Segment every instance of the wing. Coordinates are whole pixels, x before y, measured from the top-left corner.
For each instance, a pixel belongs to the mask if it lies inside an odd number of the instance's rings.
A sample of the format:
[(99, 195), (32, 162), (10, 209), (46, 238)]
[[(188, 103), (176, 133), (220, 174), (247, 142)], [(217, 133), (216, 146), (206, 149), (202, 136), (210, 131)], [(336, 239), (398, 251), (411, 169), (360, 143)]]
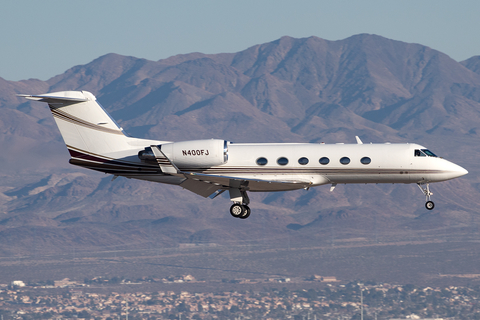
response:
[(310, 187), (312, 183), (306, 180), (270, 180), (246, 178), (204, 174), (193, 173), (187, 172), (183, 172), (184, 176), (187, 180), (191, 180), (201, 182), (205, 184), (217, 186), (217, 189), (224, 188), (222, 189), (235, 188), (244, 188), (251, 191), (285, 191), (306, 188)]

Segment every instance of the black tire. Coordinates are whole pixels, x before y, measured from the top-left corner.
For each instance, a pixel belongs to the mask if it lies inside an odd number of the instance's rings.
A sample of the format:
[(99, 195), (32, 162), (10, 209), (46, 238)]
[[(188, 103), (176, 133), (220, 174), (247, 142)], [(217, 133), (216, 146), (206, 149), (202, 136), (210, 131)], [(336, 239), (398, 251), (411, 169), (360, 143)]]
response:
[(425, 204), (426, 209), (431, 210), (435, 207), (434, 203), (431, 201), (427, 201)]
[(230, 213), (233, 217), (237, 218), (241, 217), (244, 213), (245, 210), (243, 206), (235, 203), (230, 208)]
[(241, 219), (246, 219), (250, 216), (251, 210), (247, 205), (243, 205), (244, 210), (242, 215), (238, 217)]

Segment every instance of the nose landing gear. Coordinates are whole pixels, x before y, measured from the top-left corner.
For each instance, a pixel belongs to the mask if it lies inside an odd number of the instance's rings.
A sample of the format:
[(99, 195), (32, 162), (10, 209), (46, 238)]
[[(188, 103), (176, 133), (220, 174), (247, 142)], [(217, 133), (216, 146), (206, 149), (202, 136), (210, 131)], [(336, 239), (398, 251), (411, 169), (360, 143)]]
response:
[(432, 194), (434, 193), (430, 192), (429, 185), (428, 183), (424, 184), (417, 183), (417, 185), (424, 194), (426, 197), (426, 201), (425, 205), (426, 209), (431, 210), (435, 207), (434, 203), (430, 198)]

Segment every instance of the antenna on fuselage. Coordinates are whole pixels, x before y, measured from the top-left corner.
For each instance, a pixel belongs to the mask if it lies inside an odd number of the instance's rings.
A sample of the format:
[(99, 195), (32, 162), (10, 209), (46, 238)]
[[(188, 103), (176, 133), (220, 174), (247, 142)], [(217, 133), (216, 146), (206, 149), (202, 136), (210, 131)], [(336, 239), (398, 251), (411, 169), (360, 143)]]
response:
[(357, 136), (355, 136), (357, 143), (358, 144), (363, 144), (363, 143), (359, 137)]

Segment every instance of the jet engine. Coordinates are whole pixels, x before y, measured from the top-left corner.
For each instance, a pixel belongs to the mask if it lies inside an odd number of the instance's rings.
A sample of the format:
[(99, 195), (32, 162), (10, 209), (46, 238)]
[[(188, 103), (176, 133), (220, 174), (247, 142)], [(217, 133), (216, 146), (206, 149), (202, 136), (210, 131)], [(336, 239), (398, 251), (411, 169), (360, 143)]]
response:
[[(161, 151), (179, 168), (206, 168), (220, 165), (226, 163), (228, 160), (228, 141), (215, 139), (208, 140), (198, 140), (177, 142), (158, 145)], [(138, 153), (138, 157), (143, 161), (148, 162), (156, 161), (151, 147), (147, 147)]]

